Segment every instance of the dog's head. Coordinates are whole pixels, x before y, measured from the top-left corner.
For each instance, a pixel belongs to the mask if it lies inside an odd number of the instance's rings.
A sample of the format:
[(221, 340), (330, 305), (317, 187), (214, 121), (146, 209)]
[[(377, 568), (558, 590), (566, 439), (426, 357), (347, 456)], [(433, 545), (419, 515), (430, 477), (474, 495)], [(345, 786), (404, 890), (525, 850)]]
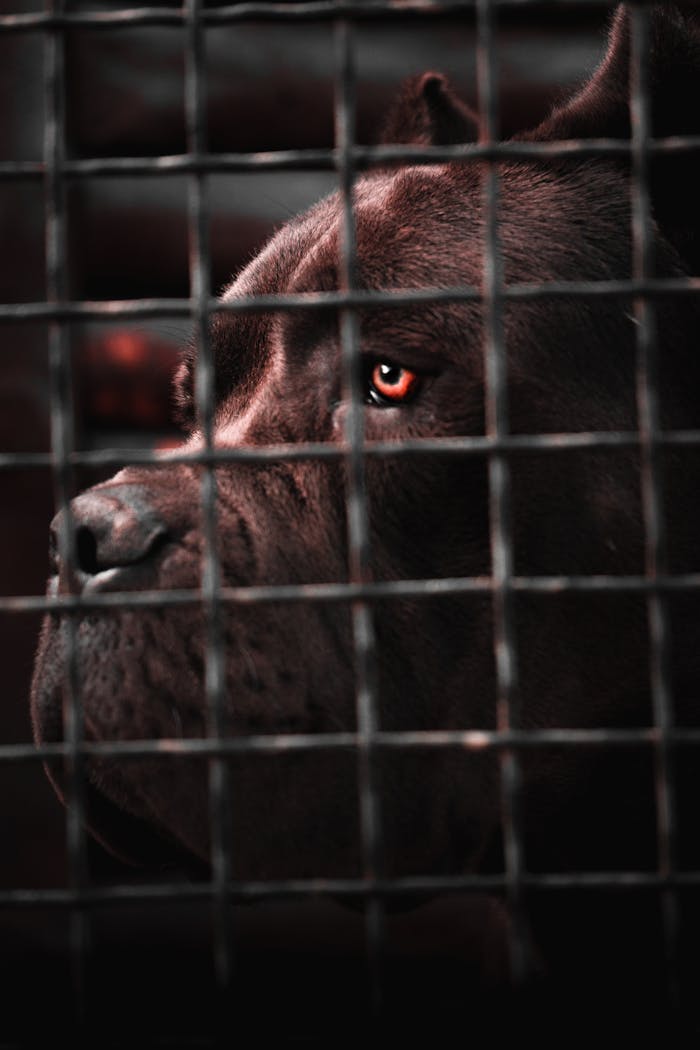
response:
[[(635, 431), (637, 320), (630, 299), (570, 295), (511, 298), (502, 305), (511, 434)], [(214, 441), (217, 448), (343, 441), (348, 410), (338, 310), (327, 307), (276, 312), (221, 312), (210, 323), (215, 393)], [(226, 730), (231, 736), (351, 732), (356, 729), (356, 643), (347, 601), (228, 602), (221, 607)], [(644, 724), (651, 720), (645, 604), (632, 594), (518, 594), (515, 609), (522, 726), (576, 727)], [(98, 610), (81, 616), (76, 632), (77, 672), (88, 741), (206, 737), (208, 730), (206, 618), (200, 606)], [(358, 312), (366, 440), (484, 435), (486, 322), (481, 302), (473, 299), (363, 308)], [(514, 566), (517, 575), (636, 575), (644, 572), (644, 535), (638, 448), (587, 448), (579, 449), (519, 452), (510, 459)], [(347, 461), (308, 458), (230, 463), (216, 467), (216, 532), (222, 584), (230, 586), (339, 583), (349, 580)], [(627, 279), (632, 273), (630, 158), (573, 157), (547, 161), (513, 159), (499, 163), (498, 236), (505, 284)], [(379, 727), (383, 730), (493, 729), (497, 723), (492, 598), (483, 590), (441, 595), (437, 586), (420, 597), (391, 597), (373, 604)], [(73, 501), (77, 557), (72, 569), (57, 556), (53, 592), (85, 594), (199, 588), (205, 549), (198, 466), (165, 459), (155, 467), (130, 467)], [(356, 181), (354, 201), (359, 287), (374, 291), (483, 285), (485, 260), (485, 171), (474, 162), (375, 170)], [(357, 755), (352, 749), (308, 752), (235, 755), (230, 775), (235, 873), (247, 876), (353, 875), (360, 870)], [(485, 455), (426, 452), (414, 457), (388, 452), (365, 458), (371, 577), (379, 581), (490, 577), (489, 461)], [(500, 837), (499, 771), (495, 753), (391, 749), (375, 756), (388, 872), (425, 873), (488, 864), (498, 853)], [(110, 847), (130, 855), (147, 826), (206, 861), (210, 851), (207, 759), (189, 756), (86, 760), (91, 828)], [(336, 291), (340, 286), (343, 208), (336, 194), (284, 226), (223, 294), (225, 303), (261, 295)], [(629, 24), (622, 8), (615, 17), (605, 60), (589, 82), (522, 142), (629, 136)], [(695, 99), (700, 88), (700, 32), (688, 18), (669, 11), (654, 13), (650, 63), (655, 137), (700, 132)], [(698, 157), (654, 157), (651, 174), (655, 274), (668, 278), (700, 272)], [(552, 819), (587, 795), (594, 771), (592, 757), (533, 750), (524, 757), (526, 817), (532, 846), (546, 861), (583, 862), (570, 848), (582, 829), (551, 837)], [(687, 299), (660, 299), (655, 305), (661, 423), (666, 429), (698, 426), (698, 309)], [(386, 141), (432, 144), (468, 141), (477, 135), (472, 115), (437, 74), (408, 82), (387, 122)], [(61, 740), (67, 646), (65, 623), (55, 614), (44, 623), (33, 682), (32, 711), (37, 742)], [(697, 472), (695, 460), (663, 455), (670, 570), (697, 569)], [(675, 684), (681, 695), (697, 687), (697, 614), (685, 615), (676, 639)], [(195, 347), (177, 377), (178, 400), (191, 430), (184, 451), (203, 450), (202, 430), (194, 410)], [(607, 804), (604, 820), (626, 819), (641, 789), (634, 781)]]

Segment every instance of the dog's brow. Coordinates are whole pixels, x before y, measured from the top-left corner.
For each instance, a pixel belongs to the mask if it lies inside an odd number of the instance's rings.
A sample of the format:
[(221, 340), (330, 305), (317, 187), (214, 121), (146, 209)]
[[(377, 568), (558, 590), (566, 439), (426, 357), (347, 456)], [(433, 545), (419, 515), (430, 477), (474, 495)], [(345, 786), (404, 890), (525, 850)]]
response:
[(257, 382), (264, 366), (265, 357), (266, 337), (270, 322), (270, 315), (217, 314), (211, 319), (209, 331), (210, 346), (215, 368), (215, 400), (217, 404), (244, 382), (248, 389)]
[(279, 343), (287, 356), (296, 362), (302, 361), (318, 344), (337, 338), (338, 326), (338, 311), (333, 307), (321, 310), (303, 310), (278, 315), (276, 326)]

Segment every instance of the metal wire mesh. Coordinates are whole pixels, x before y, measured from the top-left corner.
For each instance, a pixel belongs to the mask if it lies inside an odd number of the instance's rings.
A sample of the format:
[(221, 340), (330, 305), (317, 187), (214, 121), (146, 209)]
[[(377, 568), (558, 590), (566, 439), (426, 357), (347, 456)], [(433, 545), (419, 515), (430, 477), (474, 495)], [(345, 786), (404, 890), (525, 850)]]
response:
[[(662, 892), (669, 981), (673, 987), (678, 929), (677, 888), (700, 885), (700, 872), (678, 871), (675, 846), (674, 749), (700, 743), (700, 731), (673, 727), (667, 595), (700, 589), (700, 573), (670, 574), (665, 555), (660, 451), (668, 447), (700, 446), (700, 431), (661, 431), (655, 379), (655, 299), (700, 295), (700, 278), (656, 278), (651, 253), (649, 179), (650, 157), (698, 150), (700, 137), (653, 139), (650, 132), (647, 54), (649, 10), (642, 4), (632, 7), (632, 138), (545, 143), (499, 142), (495, 81), (498, 51), (494, 22), (498, 7), (536, 7), (536, 0), (436, 0), (395, 5), (390, 2), (245, 3), (209, 10), (196, 0), (178, 8), (66, 13), (61, 0), (47, 0), (43, 13), (0, 15), (0, 33), (41, 33), (45, 40), (46, 135), (43, 162), (1, 162), (0, 180), (43, 179), (46, 192), (47, 301), (0, 305), (0, 321), (48, 322), (51, 369), (52, 453), (0, 454), (0, 469), (50, 465), (54, 471), (56, 503), (69, 525), (62, 539), (64, 561), (75, 562), (70, 506), (72, 469), (83, 465), (123, 465), (121, 451), (75, 451), (71, 435), (70, 372), (67, 333), (71, 321), (185, 316), (195, 323), (199, 352), (195, 393), (204, 434), (204, 450), (170, 455), (169, 462), (201, 465), (205, 539), (201, 589), (187, 591), (0, 598), (0, 612), (56, 611), (65, 614), (68, 662), (64, 743), (0, 746), (0, 763), (66, 759), (71, 773), (67, 827), (70, 879), (66, 889), (1, 891), (0, 906), (72, 908), (72, 950), (77, 1019), (85, 1017), (85, 969), (89, 951), (89, 905), (100, 902), (202, 899), (213, 905), (215, 975), (223, 1001), (231, 994), (235, 947), (230, 934), (229, 907), (239, 900), (322, 895), (364, 897), (369, 972), (373, 1005), (380, 1010), (383, 911), (386, 900), (424, 891), (503, 891), (512, 912), (511, 962), (516, 980), (526, 978), (530, 965), (523, 891), (527, 888), (654, 888)], [(517, 642), (513, 602), (518, 594), (623, 593), (644, 595), (648, 610), (654, 725), (635, 729), (524, 730), (519, 726)], [(216, 449), (213, 436), (213, 365), (209, 343), (209, 320), (215, 313), (326, 309), (330, 304), (340, 310), (345, 391), (352, 405), (342, 445), (281, 445), (250, 449)], [(639, 431), (510, 435), (502, 317), (505, 303), (572, 296), (632, 303), (637, 318)], [(349, 604), (352, 612), (357, 719), (355, 732), (237, 737), (226, 735), (222, 612), (228, 604), (331, 602)], [(208, 154), (203, 97), (205, 29), (248, 20), (333, 20), (336, 34), (335, 148), (244, 154)], [(92, 610), (187, 606), (202, 606), (206, 628), (208, 732), (205, 739), (94, 743), (84, 741), (75, 641), (79, 618)], [(656, 755), (658, 871), (535, 875), (527, 870), (520, 825), (520, 754), (532, 747), (619, 749), (643, 745)], [(486, 433), (482, 436), (379, 442), (364, 438), (358, 342), (358, 309), (468, 301), (482, 302), (486, 321)], [(363, 871), (359, 878), (232, 882), (227, 758), (240, 752), (337, 751), (351, 747), (357, 752)], [(546, 161), (560, 157), (630, 157), (632, 162), (634, 259), (632, 280), (504, 285), (498, 248), (498, 162), (514, 158)], [(342, 274), (339, 291), (241, 298), (223, 303), (211, 296), (206, 175), (245, 171), (302, 170), (310, 168), (337, 170), (343, 206)], [(512, 458), (537, 449), (550, 455), (585, 448), (641, 450), (646, 556), (645, 573), (633, 576), (522, 576), (514, 572), (509, 502), (509, 471)], [(455, 147), (359, 146), (354, 140), (353, 19), (467, 11), (476, 11), (480, 109), (484, 130), (479, 143)], [(487, 234), (483, 288), (415, 289), (374, 294), (358, 288), (352, 190), (358, 172), (383, 164), (433, 164), (445, 160), (488, 165), (485, 204)], [(185, 753), (209, 758), (213, 873), (208, 883), (91, 887), (86, 873), (81, 766), (85, 757), (177, 756)], [(223, 587), (216, 549), (216, 467), (229, 462), (261, 463), (324, 458), (347, 464), (348, 580), (347, 584)], [(497, 729), (490, 731), (382, 732), (377, 715), (375, 604), (402, 597), (423, 598), (469, 592), (494, 599), (494, 646), (498, 685)], [(63, 51), (67, 29), (181, 25), (186, 31), (186, 154), (171, 157), (68, 159), (65, 152)], [(499, 752), (506, 868), (502, 875), (427, 876), (386, 879), (381, 866), (381, 800), (374, 775), (378, 752), (447, 748)], [(125, 175), (187, 175), (189, 188), (190, 297), (106, 302), (70, 301), (66, 298), (65, 181)], [(372, 583), (364, 471), (368, 457), (432, 455), (436, 453), (487, 458), (489, 469), (492, 574), (480, 577)], [(156, 455), (145, 450), (128, 455), (131, 463), (156, 463)]]

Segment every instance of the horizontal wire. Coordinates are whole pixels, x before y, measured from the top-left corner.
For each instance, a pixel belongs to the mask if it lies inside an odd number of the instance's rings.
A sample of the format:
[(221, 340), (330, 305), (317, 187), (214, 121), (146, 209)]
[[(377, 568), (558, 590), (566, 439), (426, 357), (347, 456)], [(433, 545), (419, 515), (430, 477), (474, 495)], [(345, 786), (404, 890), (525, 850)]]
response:
[[(491, 595), (495, 585), (490, 576), (476, 576), (358, 583), (327, 583), (222, 587), (219, 593), (222, 604), (308, 603), (372, 601), (396, 598), (431, 598), (460, 594)], [(0, 613), (46, 612), (79, 614), (84, 611), (146, 608), (161, 609), (178, 606), (201, 605), (204, 599), (199, 589), (120, 591), (78, 595), (0, 596)], [(513, 576), (506, 585), (514, 592), (557, 596), (572, 593), (642, 594), (695, 591), (700, 589), (700, 572), (649, 578), (643, 575), (539, 576)]]
[[(371, 457), (413, 457), (423, 455), (485, 456), (494, 451), (507, 452), (513, 454), (539, 452), (549, 453), (582, 450), (638, 448), (641, 441), (637, 431), (583, 431), (574, 433), (509, 435), (497, 438), (479, 435), (444, 438), (415, 438), (392, 441), (367, 441), (363, 446), (364, 453)], [(152, 449), (97, 449), (69, 453), (68, 463), (79, 466), (123, 466), (126, 462), (164, 469), (176, 464), (210, 464), (286, 462), (310, 459), (341, 460), (348, 453), (344, 443), (300, 443), (296, 444), (226, 447), (195, 451), (174, 451), (166, 453)], [(0, 453), (0, 470), (49, 467), (53, 461), (50, 453)], [(657, 444), (670, 447), (694, 447), (700, 444), (700, 430), (662, 432), (657, 438)]]
[[(231, 881), (226, 891), (231, 902), (259, 901), (273, 899), (342, 898), (363, 896), (399, 898), (424, 894), (485, 893), (503, 892), (508, 884), (505, 874), (484, 875), (461, 874), (440, 876), (415, 876), (390, 879), (328, 878), (257, 881)], [(215, 888), (211, 882), (161, 882), (153, 884), (119, 884), (88, 888), (80, 892), (65, 888), (0, 890), (0, 909), (35, 908), (53, 908), (158, 901), (209, 901)], [(700, 870), (679, 871), (664, 877), (652, 871), (616, 871), (564, 873), (522, 873), (521, 880), (524, 888), (554, 890), (618, 890), (641, 889), (656, 890), (667, 887), (694, 887), (700, 885)]]
[[(75, 178), (142, 175), (223, 174), (252, 171), (336, 170), (339, 162), (339, 150), (332, 148), (307, 149), (229, 153), (191, 153), (145, 157), (82, 158), (66, 160), (62, 167), (63, 176)], [(426, 146), (391, 144), (375, 146), (354, 145), (348, 152), (354, 166), (361, 170), (388, 164), (432, 165), (439, 163), (491, 160), (547, 160), (576, 157), (610, 157), (631, 156), (632, 148), (629, 139), (594, 138), (538, 142), (503, 141), (489, 144), (469, 143), (454, 145)], [(700, 151), (700, 136), (670, 136), (649, 141), (649, 152), (659, 154), (683, 154)], [(43, 161), (0, 161), (0, 180), (41, 178), (46, 171)]]
[[(394, 0), (313, 0), (304, 2), (276, 3), (264, 2), (245, 2), (202, 11), (202, 23), (206, 26), (220, 26), (249, 20), (294, 22), (309, 21), (325, 21), (345, 17), (356, 19), (393, 18), (405, 20), (408, 15), (433, 16), (444, 14), (464, 15), (475, 12), (477, 0)], [(125, 9), (114, 11), (75, 12), (59, 15), (36, 13), (0, 15), (0, 32), (33, 31), (60, 27), (121, 28), (149, 26), (184, 27), (186, 23), (185, 7), (158, 8)], [(616, 0), (557, 0), (559, 9), (588, 8), (603, 10), (616, 6)], [(492, 0), (492, 7), (502, 9), (524, 9), (541, 6), (541, 0)], [(643, 0), (630, 0), (634, 4)]]
[[(577, 749), (583, 747), (620, 749), (625, 748), (656, 747), (662, 734), (656, 726), (628, 729), (575, 729), (445, 730), (377, 731), (373, 738), (373, 746), (386, 751), (459, 749), (469, 752), (516, 749)], [(121, 741), (81, 742), (77, 752), (80, 756), (134, 760), (153, 756), (188, 757), (228, 757), (243, 754), (252, 754), (328, 752), (357, 749), (359, 736), (353, 732), (297, 734), (286, 733), (215, 739), (211, 738), (192, 739), (168, 738)], [(0, 761), (20, 763), (57, 760), (72, 752), (64, 743), (47, 744), (0, 744)], [(700, 728), (676, 727), (665, 734), (663, 739), (676, 746), (700, 746)]]
[[(333, 307), (392, 308), (412, 305), (483, 301), (483, 291), (467, 285), (444, 288), (422, 288), (374, 291), (364, 290), (297, 293), (250, 296), (225, 301), (213, 297), (207, 304), (208, 313), (252, 313), (300, 310), (323, 310)], [(66, 301), (53, 304), (44, 301), (0, 304), (0, 321), (29, 322), (56, 320), (116, 320), (167, 317), (192, 317), (193, 303), (189, 298), (144, 298), (140, 299)], [(501, 298), (516, 301), (569, 298), (586, 299), (618, 299), (631, 300), (638, 297), (695, 296), (700, 294), (700, 277), (642, 279), (622, 279), (595, 281), (556, 281), (540, 283), (521, 283), (502, 286)]]

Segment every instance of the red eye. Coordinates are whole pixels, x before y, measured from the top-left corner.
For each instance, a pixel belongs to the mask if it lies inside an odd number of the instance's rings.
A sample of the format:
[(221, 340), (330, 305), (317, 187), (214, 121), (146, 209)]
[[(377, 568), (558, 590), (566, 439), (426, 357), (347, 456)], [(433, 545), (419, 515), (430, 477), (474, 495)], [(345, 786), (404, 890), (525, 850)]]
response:
[(418, 374), (408, 369), (386, 363), (377, 363), (372, 369), (369, 385), (369, 395), (372, 402), (380, 405), (399, 404), (409, 401), (418, 391), (421, 379)]

